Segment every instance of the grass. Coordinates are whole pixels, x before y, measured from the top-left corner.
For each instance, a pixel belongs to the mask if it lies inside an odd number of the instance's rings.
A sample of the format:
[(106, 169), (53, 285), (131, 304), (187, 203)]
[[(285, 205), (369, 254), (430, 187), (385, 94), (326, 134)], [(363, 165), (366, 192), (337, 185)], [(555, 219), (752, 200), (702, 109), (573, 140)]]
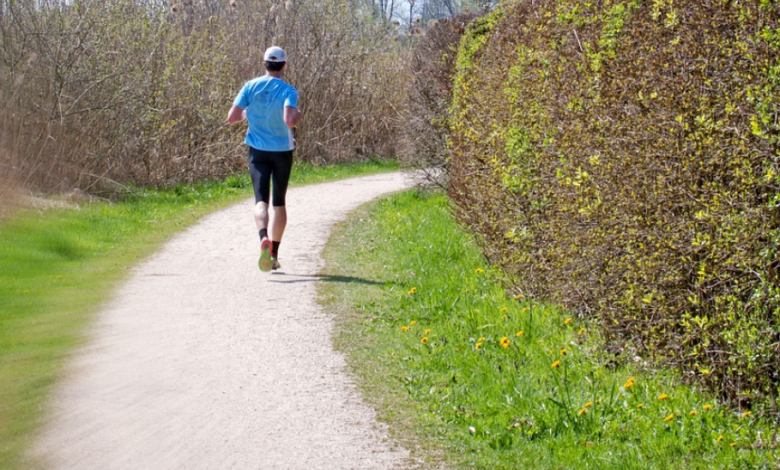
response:
[(389, 423), (395, 437), (415, 451), (429, 469), (441, 461), (460, 468), (479, 469), (779, 469), (780, 445), (775, 424), (747, 411), (730, 408), (706, 393), (684, 384), (679, 377), (641, 362), (620, 363), (600, 348), (599, 329), (556, 307), (516, 296), (503, 287), (502, 275), (489, 267), (470, 237), (452, 222), (444, 196), (410, 191), (371, 205), (339, 228), (326, 249), (326, 274), (363, 280), (347, 284), (327, 283), (320, 289), (324, 300), (337, 314), (336, 347), (345, 352), (365, 395), (378, 407), (380, 419)]
[[(24, 454), (44, 419), (48, 398), (62, 371), (62, 367), (72, 350), (83, 341), (85, 329), (93, 319), (96, 310), (125, 276), (129, 267), (151, 253), (172, 234), (194, 223), (203, 215), (220, 207), (253, 196), (249, 176), (241, 174), (222, 181), (155, 191), (140, 191), (120, 203), (91, 203), (69, 209), (29, 210), (0, 222), (0, 469), (22, 469)], [(373, 173), (397, 170), (396, 162), (371, 161), (358, 164), (317, 167), (310, 165), (295, 165), (291, 185), (308, 184)]]

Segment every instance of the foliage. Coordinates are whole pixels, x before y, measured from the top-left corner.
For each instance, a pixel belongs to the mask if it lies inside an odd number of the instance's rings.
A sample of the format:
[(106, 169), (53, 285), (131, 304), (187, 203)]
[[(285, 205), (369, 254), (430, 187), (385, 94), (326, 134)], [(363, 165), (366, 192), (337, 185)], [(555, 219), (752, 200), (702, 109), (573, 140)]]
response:
[(629, 357), (639, 354), (678, 367), (689, 377), (710, 385), (741, 407), (777, 412), (780, 377), (780, 217), (780, 128), (778, 110), (780, 106), (780, 9), (775, 2), (604, 1), (593, 2), (545, 1), (512, 3), (493, 23), (473, 27), (461, 44), (459, 73), (453, 101), (451, 193), (460, 218), (480, 235), (487, 257), (517, 278), (516, 290), (526, 295), (558, 302), (603, 325), (607, 350)]
[(452, 85), (454, 78), (458, 44), (465, 30), (466, 25), (475, 18), (476, 14), (464, 14), (438, 22), (421, 38), (414, 51), (411, 63), (412, 78), (403, 110), (405, 124), (401, 131), (403, 143), (402, 156), (405, 163), (425, 173), (427, 179), (435, 184), (444, 185), (447, 180), (447, 142), (449, 134), (449, 110), (452, 99)]
[[(678, 374), (641, 371), (640, 363), (616, 364), (610, 354), (602, 352), (599, 330), (572, 317), (568, 311), (519, 296), (508, 296), (501, 271), (488, 265), (471, 237), (455, 224), (444, 196), (411, 191), (388, 198), (366, 209), (338, 231), (326, 252), (326, 277), (351, 281), (326, 283), (322, 290), (337, 319), (337, 344), (346, 351), (365, 393), (378, 404), (380, 415), (391, 423), (389, 427), (410, 449), (435, 447), (456, 468), (481, 469), (776, 469), (780, 450), (773, 421), (748, 412), (737, 412), (695, 387), (682, 385)], [(437, 468), (427, 462), (421, 468)]]
[(5, 150), (0, 156), (0, 173), (41, 192), (58, 192), (76, 187), (96, 194), (117, 192), (127, 183), (157, 186), (225, 176), (243, 168), (247, 150), (242, 146), (245, 125), (227, 126), (227, 110), (244, 82), (263, 73), (262, 50), (275, 43), (284, 46), (290, 58), (285, 78), (300, 90), (300, 105), (305, 117), (296, 130), (297, 159), (321, 164), (371, 156), (394, 157), (398, 114), (394, 106), (401, 96), (406, 77), (399, 65), (404, 63), (405, 46), (393, 41), (388, 26), (372, 20), (370, 12), (348, 0), (281, 2), (266, 0), (216, 1), (154, 2), (83, 0), (68, 2), (49, 0), (0, 0), (0, 143)]

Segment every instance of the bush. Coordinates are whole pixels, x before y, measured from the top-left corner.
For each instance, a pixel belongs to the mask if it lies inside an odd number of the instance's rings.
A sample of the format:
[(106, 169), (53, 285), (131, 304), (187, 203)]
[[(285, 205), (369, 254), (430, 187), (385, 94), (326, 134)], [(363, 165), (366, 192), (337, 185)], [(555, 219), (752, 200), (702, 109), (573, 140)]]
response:
[(227, 111), (243, 82), (263, 73), (262, 51), (273, 43), (284, 46), (291, 60), (285, 78), (298, 87), (304, 119), (296, 130), (297, 158), (308, 162), (336, 162), (369, 156), (395, 157), (399, 116), (392, 106), (401, 100), (407, 75), (399, 72), (405, 62), (405, 50), (393, 40), (387, 26), (373, 18), (370, 10), (344, 0), (325, 2), (315, 0), (281, 3), (268, 0), (249, 0), (238, 2), (197, 2), (186, 0), (167, 8), (156, 2), (82, 0), (71, 2), (49, 0), (0, 0), (0, 111), (0, 143), (6, 150), (0, 157), (0, 172), (43, 192), (65, 191), (75, 186), (95, 193), (121, 191), (123, 183), (158, 186), (221, 177), (245, 168), (246, 151), (242, 144), (245, 127), (226, 125)]
[(454, 79), (458, 45), (468, 23), (479, 15), (472, 13), (466, 13), (436, 22), (419, 41), (412, 56), (411, 65), (412, 78), (403, 111), (405, 124), (402, 128), (402, 159), (406, 164), (423, 172), (429, 182), (442, 186), (446, 185), (448, 178), (447, 173), (449, 126), (449, 113), (452, 100), (452, 86)]
[(520, 2), (472, 26), (461, 44), (454, 102), (451, 194), (464, 221), (482, 235), (486, 255), (517, 278), (517, 289), (525, 294), (559, 302), (604, 325), (608, 352), (642, 354), (664, 364), (673, 364), (745, 407), (759, 401), (776, 411), (780, 373), (780, 291), (777, 272), (780, 265), (780, 125), (778, 119), (780, 106), (780, 6), (767, 2), (689, 2), (681, 6), (670, 2)]

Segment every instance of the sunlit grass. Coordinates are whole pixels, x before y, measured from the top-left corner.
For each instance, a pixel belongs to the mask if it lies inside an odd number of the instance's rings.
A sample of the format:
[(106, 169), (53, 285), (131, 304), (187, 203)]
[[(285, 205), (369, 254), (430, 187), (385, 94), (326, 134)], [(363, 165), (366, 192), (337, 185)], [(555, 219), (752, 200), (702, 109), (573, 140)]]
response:
[(601, 350), (597, 326), (586, 323), (559, 308), (517, 296), (502, 287), (502, 275), (489, 266), (469, 237), (451, 221), (444, 197), (408, 192), (372, 206), (339, 230), (327, 252), (327, 274), (364, 279), (345, 285), (327, 284), (322, 292), (330, 308), (340, 313), (337, 345), (347, 352), (366, 395), (378, 405), (382, 419), (391, 422), (396, 437), (413, 448), (419, 446), (464, 468), (520, 469), (694, 469), (777, 468), (779, 444), (772, 423), (720, 403), (713, 397), (685, 385), (674, 374), (653, 370), (632, 358), (616, 358)]
[[(98, 306), (106, 300), (134, 263), (151, 253), (173, 233), (183, 229), (208, 212), (232, 202), (253, 197), (248, 175), (240, 174), (221, 182), (206, 183), (193, 186), (185, 185), (159, 191), (139, 190), (118, 204), (94, 203), (66, 209), (23, 212), (8, 220), (0, 221), (0, 469), (24, 468), (21, 459), (44, 418), (47, 399), (69, 354), (80, 341)], [(319, 167), (298, 164), (294, 169), (291, 184), (313, 183), (398, 169), (396, 162), (371, 161), (360, 164)]]

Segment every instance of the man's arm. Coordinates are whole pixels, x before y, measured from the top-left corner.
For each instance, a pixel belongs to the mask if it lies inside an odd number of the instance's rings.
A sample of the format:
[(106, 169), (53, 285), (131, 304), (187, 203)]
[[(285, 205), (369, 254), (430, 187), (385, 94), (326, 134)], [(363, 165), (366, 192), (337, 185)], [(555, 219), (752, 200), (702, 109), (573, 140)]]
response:
[(228, 115), (227, 120), (229, 124), (234, 124), (242, 121), (246, 119), (246, 114), (245, 110), (239, 107), (234, 104), (231, 108)]
[(284, 106), (283, 116), (285, 124), (290, 128), (295, 127), (302, 117), (302, 115), (296, 108), (288, 106)]

